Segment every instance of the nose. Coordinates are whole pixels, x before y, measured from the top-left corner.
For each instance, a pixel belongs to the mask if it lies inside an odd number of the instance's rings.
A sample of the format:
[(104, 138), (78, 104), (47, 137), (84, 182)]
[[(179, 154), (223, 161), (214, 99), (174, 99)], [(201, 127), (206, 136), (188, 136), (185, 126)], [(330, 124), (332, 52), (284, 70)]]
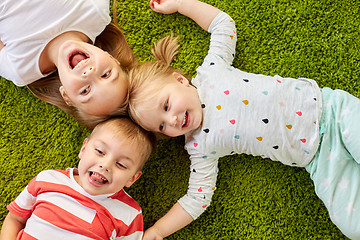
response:
[(105, 157), (107, 158), (102, 158), (101, 162), (99, 164), (99, 168), (106, 172), (110, 172), (111, 170), (111, 168), (113, 161), (110, 157)]
[(90, 66), (86, 68), (85, 68), (82, 74), (82, 77), (85, 78), (91, 76), (92, 76), (95, 71), (95, 67), (91, 66)]
[(172, 127), (176, 126), (178, 118), (176, 117), (178, 116), (173, 115), (175, 116), (170, 116), (169, 122), (170, 126), (174, 126)]

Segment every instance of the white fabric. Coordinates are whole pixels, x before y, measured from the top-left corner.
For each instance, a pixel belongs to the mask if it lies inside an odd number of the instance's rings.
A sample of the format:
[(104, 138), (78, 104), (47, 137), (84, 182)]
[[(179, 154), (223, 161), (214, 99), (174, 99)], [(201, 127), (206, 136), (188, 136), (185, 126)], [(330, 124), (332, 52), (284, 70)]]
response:
[(238, 153), (244, 153), (279, 161), (287, 165), (303, 167), (310, 162), (317, 150), (319, 142), (319, 120), (321, 113), (321, 92), (315, 81), (308, 79), (301, 79), (283, 78), (279, 76), (273, 77), (243, 72), (231, 66), (235, 54), (236, 36), (235, 22), (223, 11), (212, 22), (209, 29), (211, 36), (210, 49), (202, 65), (197, 70), (197, 75), (192, 81), (198, 91), (203, 110), (203, 122), (201, 128), (186, 137), (186, 149), (190, 155), (191, 165), (188, 193), (179, 202), (190, 215), (195, 219), (209, 206), (215, 187), (218, 168), (218, 159), (223, 156)]
[(109, 14), (109, 0), (15, 0), (0, 0), (0, 40), (6, 45), (0, 52), (0, 76), (12, 81), (18, 86), (24, 86), (44, 77), (39, 68), (39, 58), (41, 53), (47, 44), (53, 39), (64, 32), (73, 31), (78, 31), (84, 33), (94, 42), (95, 38), (100, 34), (111, 21)]

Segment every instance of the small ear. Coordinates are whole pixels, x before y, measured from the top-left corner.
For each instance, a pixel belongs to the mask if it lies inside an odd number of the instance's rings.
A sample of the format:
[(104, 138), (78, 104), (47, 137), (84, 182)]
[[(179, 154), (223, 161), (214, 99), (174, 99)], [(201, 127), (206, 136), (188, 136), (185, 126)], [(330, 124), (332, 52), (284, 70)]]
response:
[(135, 175), (131, 177), (125, 185), (125, 187), (129, 188), (132, 184), (138, 180), (142, 174), (142, 171), (138, 171), (134, 174)]
[(78, 155), (79, 158), (81, 159), (83, 153), (85, 149), (88, 142), (88, 138), (85, 138), (82, 146)]
[(68, 106), (72, 106), (72, 104), (70, 100), (65, 91), (63, 86), (60, 86), (59, 89), (60, 93), (63, 98), (65, 102)]
[(180, 84), (186, 84), (184, 85), (189, 86), (189, 80), (187, 78), (180, 74), (176, 72), (173, 72), (172, 74), (178, 82), (182, 83)]

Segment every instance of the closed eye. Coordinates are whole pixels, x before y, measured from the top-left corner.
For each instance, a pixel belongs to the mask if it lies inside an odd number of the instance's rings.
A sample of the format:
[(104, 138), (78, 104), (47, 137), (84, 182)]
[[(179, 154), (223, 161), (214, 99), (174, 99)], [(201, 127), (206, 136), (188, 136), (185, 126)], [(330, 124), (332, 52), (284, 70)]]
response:
[(117, 162), (116, 165), (120, 168), (126, 169), (127, 167), (121, 163), (119, 162)]
[(97, 148), (95, 148), (96, 153), (100, 155), (104, 155), (104, 152), (101, 150)]

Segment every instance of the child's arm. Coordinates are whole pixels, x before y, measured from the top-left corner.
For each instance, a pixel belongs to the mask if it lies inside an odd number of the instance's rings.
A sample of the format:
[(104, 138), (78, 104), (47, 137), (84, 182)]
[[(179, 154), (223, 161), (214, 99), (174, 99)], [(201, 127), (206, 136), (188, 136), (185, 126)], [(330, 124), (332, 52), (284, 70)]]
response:
[(28, 218), (24, 217), (19, 217), (9, 212), (4, 221), (2, 227), (0, 234), (0, 240), (7, 240), (16, 239), (16, 238), (18, 234), (25, 226), (25, 224)]
[(166, 14), (169, 14), (177, 12), (192, 19), (201, 27), (207, 31), (211, 23), (216, 16), (220, 11), (219, 9), (203, 2), (196, 0), (150, 0), (150, 6), (153, 11)]
[[(220, 10), (212, 6), (202, 2), (195, 0), (150, 0), (150, 6), (153, 11), (166, 14), (169, 14), (177, 12), (192, 19), (202, 28), (207, 31), (211, 23), (218, 14)], [(154, 225), (145, 231), (144, 235), (143, 240), (160, 240), (169, 235), (184, 227), (193, 221), (192, 216), (187, 212), (184, 209), (179, 203), (176, 203), (170, 210), (167, 214), (157, 221)]]
[(151, 227), (145, 231), (144, 235), (143, 240), (161, 240), (165, 237), (168, 236), (184, 227), (193, 221), (193, 219), (183, 208), (179, 203), (176, 203), (170, 210), (167, 214), (160, 219)]

